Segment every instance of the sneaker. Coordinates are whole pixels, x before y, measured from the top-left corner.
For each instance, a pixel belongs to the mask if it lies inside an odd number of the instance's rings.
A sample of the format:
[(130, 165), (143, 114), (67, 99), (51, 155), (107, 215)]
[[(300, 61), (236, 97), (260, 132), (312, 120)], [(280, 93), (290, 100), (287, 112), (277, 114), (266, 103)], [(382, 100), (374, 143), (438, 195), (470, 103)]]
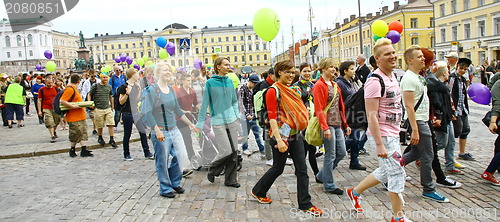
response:
[(116, 142), (114, 140), (110, 140), (109, 143), (113, 148), (117, 148)]
[(97, 130), (93, 130), (92, 133), (93, 135), (97, 135), (98, 131), (97, 133)]
[(272, 199), (271, 199), (267, 197), (260, 197), (256, 196), (252, 191), (251, 194), (255, 199), (257, 199), (258, 202), (262, 204), (268, 204), (272, 203)]
[(154, 160), (155, 159), (153, 154), (151, 153), (150, 153), (146, 155), (145, 154), (145, 158), (152, 160)]
[(334, 190), (326, 191), (325, 192), (327, 193), (339, 195), (343, 195), (344, 191), (343, 190), (339, 188), (335, 188)]
[(496, 186), (500, 186), (500, 181), (496, 180), (492, 173), (484, 172), (481, 176), (481, 178), (486, 180), (490, 182), (492, 184)]
[(69, 154), (70, 157), (74, 157), (78, 156), (74, 149), (70, 149)]
[(271, 166), (273, 166), (273, 160), (271, 159), (272, 160), (267, 160), (266, 163), (266, 165)]
[(446, 170), (445, 173), (449, 174), (464, 175), (464, 173), (462, 171), (455, 169), (451, 170)]
[(360, 202), (361, 196), (354, 196), (353, 192), (354, 188), (350, 188), (352, 189), (347, 189), (346, 192), (348, 196), (351, 201), (351, 203), (354, 209), (358, 212), (363, 212), (363, 210), (360, 205)]
[(56, 137), (54, 136), (52, 136), (50, 142), (51, 143), (55, 143), (56, 141)]
[(98, 139), (98, 143), (102, 146), (106, 145), (105, 144), (105, 141), (103, 139), (101, 135)]
[(406, 176), (405, 179), (405, 181), (411, 181), (412, 178), (410, 176)]
[(428, 193), (423, 193), (423, 197), (429, 199), (442, 203), (446, 203), (451, 202), (447, 198), (443, 196), (439, 193), (435, 191), (436, 192)]
[(160, 194), (161, 196), (169, 198), (174, 198), (175, 197), (175, 193), (171, 192), (164, 194)]
[(186, 178), (193, 173), (193, 170), (191, 169), (185, 169), (187, 170), (183, 170), (183, 175), (181, 175), (185, 178)]
[(454, 167), (461, 169), (465, 168), (465, 166), (455, 161), (454, 163)]
[(93, 151), (86, 150), (82, 150), (80, 154), (81, 157), (92, 157), (94, 156), (91, 152)]
[(176, 193), (181, 194), (183, 194), (185, 191), (185, 189), (179, 186), (180, 187), (173, 187), (173, 189), (174, 189)]
[(114, 132), (117, 132), (118, 130), (118, 128), (116, 127), (114, 127)]
[(391, 222), (413, 222), (405, 217), (400, 218), (399, 220), (395, 220), (394, 216), (393, 218), (392, 216)]
[(447, 188), (456, 189), (461, 187), (462, 185), (462, 184), (458, 182), (448, 178), (444, 178), (446, 179), (443, 181), (438, 181), (435, 183), (439, 186), (445, 187)]
[(129, 155), (128, 155), (123, 158), (127, 161), (133, 161), (133, 158)]
[(349, 169), (356, 170), (366, 170), (367, 168), (366, 167), (359, 164), (354, 166), (349, 166)]
[(244, 154), (248, 156), (252, 154), (253, 152), (248, 149), (247, 149), (243, 151), (243, 155)]
[(293, 160), (289, 158), (288, 157), (285, 164), (288, 165), (292, 165), (293, 164)]
[(322, 214), (322, 210), (314, 206), (313, 206), (307, 210), (303, 210), (303, 212), (307, 212), (312, 214), (314, 216), (321, 216)]
[(207, 178), (210, 183), (214, 183), (215, 179), (215, 175), (214, 175), (210, 173), (208, 173), (207, 176)]
[(323, 184), (323, 182), (319, 179), (317, 178), (319, 177), (315, 176), (315, 179), (317, 183)]
[(359, 155), (368, 155), (367, 151), (365, 149), (361, 149), (359, 152)]
[(459, 154), (459, 159), (465, 160), (468, 161), (475, 161), (475, 157), (474, 159), (470, 153), (465, 153), (463, 154)]

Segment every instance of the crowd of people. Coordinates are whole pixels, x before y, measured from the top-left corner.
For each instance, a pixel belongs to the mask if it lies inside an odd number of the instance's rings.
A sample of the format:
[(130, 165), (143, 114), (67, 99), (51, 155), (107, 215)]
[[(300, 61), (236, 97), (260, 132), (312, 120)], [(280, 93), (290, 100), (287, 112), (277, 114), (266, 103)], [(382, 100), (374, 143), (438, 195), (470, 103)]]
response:
[[(133, 68), (124, 70), (117, 64), (111, 73), (100, 73), (94, 70), (62, 77), (59, 73), (54, 74), (10, 76), (4, 73), (0, 77), (2, 116), (4, 126), (12, 128), (14, 124), (22, 128), (25, 114), (30, 115), (30, 101), (34, 102), (40, 125), (44, 123), (50, 135), (50, 142), (56, 142), (58, 125), (63, 131), (69, 125), (70, 157), (77, 157), (76, 146), (81, 145), (80, 157), (91, 157), (95, 154), (87, 148), (89, 130), (98, 137), (98, 144), (105, 146), (102, 128), (107, 128), (110, 147), (117, 148), (114, 135), (121, 121), (123, 125), (123, 158), (132, 161), (129, 142), (134, 124), (139, 134), (144, 157), (155, 161), (161, 196), (171, 198), (186, 191), (181, 186), (182, 177), (192, 173), (194, 156), (200, 156), (209, 160), (207, 179), (212, 184), (218, 176), (224, 175), (224, 186), (239, 188), (237, 169), (242, 166), (238, 156), (258, 153), (271, 166), (253, 187), (250, 194), (260, 203), (269, 204), (273, 200), (266, 195), (287, 164), (294, 164), (297, 181), (298, 209), (320, 216), (323, 212), (313, 204), (309, 192), (309, 179), (306, 158), (314, 174), (316, 182), (322, 184), (324, 192), (341, 196), (346, 192), (355, 210), (363, 212), (359, 197), (369, 188), (381, 183), (388, 189), (394, 217), (391, 221), (410, 221), (404, 216), (402, 195), (406, 181), (410, 179), (405, 173), (405, 166), (415, 161), (420, 170), (422, 197), (442, 203), (450, 201), (436, 190), (436, 185), (455, 189), (461, 187), (461, 183), (447, 178), (447, 174), (463, 175), (463, 165), (455, 160), (473, 161), (474, 157), (466, 151), (467, 137), (470, 131), (467, 89), (471, 81), (470, 75), (476, 70), (469, 59), (463, 58), (452, 52), (446, 56), (447, 61), (436, 61), (432, 52), (414, 45), (405, 50), (404, 57), (408, 69), (400, 80), (394, 71), (397, 64), (395, 51), (389, 39), (379, 39), (374, 46), (374, 54), (367, 65), (365, 55), (359, 55), (355, 61), (345, 61), (337, 66), (332, 58), (324, 58), (317, 64), (303, 63), (297, 66), (290, 61), (277, 62), (269, 71), (243, 79), (234, 74), (229, 58), (219, 57), (214, 62), (213, 71), (204, 66), (189, 73), (183, 70), (173, 70), (168, 63), (159, 63), (139, 71)], [(349, 170), (366, 170), (359, 159), (362, 153), (367, 153), (365, 147), (367, 141), (378, 158), (379, 166), (355, 187), (344, 189), (336, 186), (334, 172), (340, 161), (350, 153)], [(492, 117), (489, 129), (493, 134), (498, 132), (497, 120), (500, 112), (500, 73), (495, 75), (489, 67), (480, 70), (482, 84), (489, 84), (493, 97)], [(359, 93), (363, 96), (366, 115), (365, 124), (348, 120), (348, 102)], [(493, 175), (500, 165), (500, 135), (495, 142), (495, 156), (481, 177), (494, 185), (500, 185)], [(309, 119), (317, 116), (323, 146), (314, 146), (304, 137)], [(250, 130), (254, 135), (258, 150), (254, 151), (247, 145)], [(438, 153), (442, 148), (445, 152), (443, 171)], [(53, 104), (60, 104), (70, 110), (61, 113)], [(323, 163), (319, 168), (316, 158), (324, 154)], [(404, 151), (401, 144), (406, 144), (407, 133), (411, 140)], [(82, 101), (94, 101), (92, 106), (82, 106)], [(455, 143), (458, 137), (459, 153), (455, 156)], [(87, 126), (87, 118), (92, 119), (92, 129)], [(148, 144), (148, 133), (153, 146), (152, 152)], [(402, 133), (401, 124), (408, 130)], [(261, 114), (258, 105), (265, 109)]]

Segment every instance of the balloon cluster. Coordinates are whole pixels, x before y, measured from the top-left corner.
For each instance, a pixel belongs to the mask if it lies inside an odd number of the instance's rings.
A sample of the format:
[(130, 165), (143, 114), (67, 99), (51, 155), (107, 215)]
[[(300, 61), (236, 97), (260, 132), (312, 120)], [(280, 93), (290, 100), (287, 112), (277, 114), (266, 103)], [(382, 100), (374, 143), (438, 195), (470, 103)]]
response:
[(100, 72), (103, 73), (109, 73), (111, 70), (112, 69), (111, 66), (108, 65), (106, 66), (101, 67)]
[[(57, 67), (55, 63), (56, 62), (50, 61), (48, 62), (47, 62), (45, 66), (46, 68), (49, 72), (53, 72), (55, 71)], [(46, 50), (45, 52), (44, 50), (44, 55), (46, 58), (47, 59), (52, 59), (53, 57), (53, 55), (51, 51), (50, 50)], [(35, 68), (37, 69), (35, 70), (41, 71), (43, 67), (42, 66), (41, 64), (36, 64)]]
[(253, 27), (254, 31), (258, 34), (259, 37), (266, 41), (271, 41), (275, 38), (279, 31), (280, 27), (280, 21), (278, 16), (276, 12), (271, 9), (267, 8), (263, 8), (259, 10), (258, 10), (254, 16), (253, 23)]
[(400, 36), (403, 30), (403, 26), (401, 22), (397, 21), (393, 21), (388, 25), (385, 21), (381, 20), (377, 20), (373, 22), (371, 26), (373, 34), (373, 39), (375, 42), (379, 39), (383, 37), (387, 38), (391, 40), (392, 44), (395, 44), (400, 41), (401, 36)]
[(170, 56), (175, 54), (175, 44), (171, 42), (167, 42), (167, 40), (163, 37), (158, 37), (156, 40), (156, 44), (161, 48), (162, 48), (159, 53), (160, 58), (164, 60), (168, 58), (170, 54)]

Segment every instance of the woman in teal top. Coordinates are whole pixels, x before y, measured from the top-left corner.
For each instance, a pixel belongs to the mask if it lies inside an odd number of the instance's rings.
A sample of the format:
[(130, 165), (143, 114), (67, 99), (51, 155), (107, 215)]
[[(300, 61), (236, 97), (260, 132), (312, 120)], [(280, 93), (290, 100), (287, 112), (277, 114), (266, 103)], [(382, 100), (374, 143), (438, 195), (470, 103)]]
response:
[(14, 77), (14, 83), (10, 84), (7, 89), (5, 96), (5, 101), (7, 112), (7, 116), (8, 124), (9, 128), (12, 128), (12, 120), (14, 120), (14, 113), (16, 114), (16, 118), (18, 121), (18, 127), (24, 127), (24, 124), (22, 124), (24, 117), (23, 106), (25, 102), (26, 94), (24, 87), (20, 85), (21, 79), (20, 77)]
[(215, 135), (217, 135), (216, 141), (218, 153), (216, 158), (209, 170), (207, 177), (212, 184), (215, 180), (215, 176), (219, 176), (225, 168), (225, 185), (237, 188), (241, 186), (237, 181), (237, 145), (238, 131), (240, 131), (238, 101), (235, 89), (231, 80), (227, 76), (231, 68), (229, 59), (224, 57), (220, 57), (215, 60), (214, 64), (215, 74), (206, 83), (204, 90), (202, 103), (196, 127), (198, 132), (202, 129), (206, 116), (207, 108), (210, 107), (211, 124)]

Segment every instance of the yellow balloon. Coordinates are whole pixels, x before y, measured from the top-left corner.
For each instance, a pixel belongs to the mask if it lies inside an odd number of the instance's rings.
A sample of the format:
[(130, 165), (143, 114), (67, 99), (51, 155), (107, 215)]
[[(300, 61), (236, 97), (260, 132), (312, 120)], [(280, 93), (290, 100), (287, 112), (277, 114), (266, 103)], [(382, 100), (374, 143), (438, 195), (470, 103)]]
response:
[(381, 20), (377, 20), (372, 23), (372, 32), (377, 36), (381, 37), (385, 37), (387, 34), (389, 30), (389, 26), (388, 25), (385, 21)]
[(55, 71), (57, 66), (56, 65), (53, 61), (50, 61), (46, 63), (46, 67), (49, 72), (53, 72)]
[(280, 28), (280, 21), (278, 16), (274, 10), (267, 8), (263, 8), (259, 10), (258, 10), (254, 16), (253, 23), (253, 27), (254, 31), (258, 34), (259, 37), (266, 41), (270, 41), (273, 40), (278, 33)]
[(137, 64), (138, 64), (142, 67), (144, 64), (145, 60), (141, 58), (137, 59)]

